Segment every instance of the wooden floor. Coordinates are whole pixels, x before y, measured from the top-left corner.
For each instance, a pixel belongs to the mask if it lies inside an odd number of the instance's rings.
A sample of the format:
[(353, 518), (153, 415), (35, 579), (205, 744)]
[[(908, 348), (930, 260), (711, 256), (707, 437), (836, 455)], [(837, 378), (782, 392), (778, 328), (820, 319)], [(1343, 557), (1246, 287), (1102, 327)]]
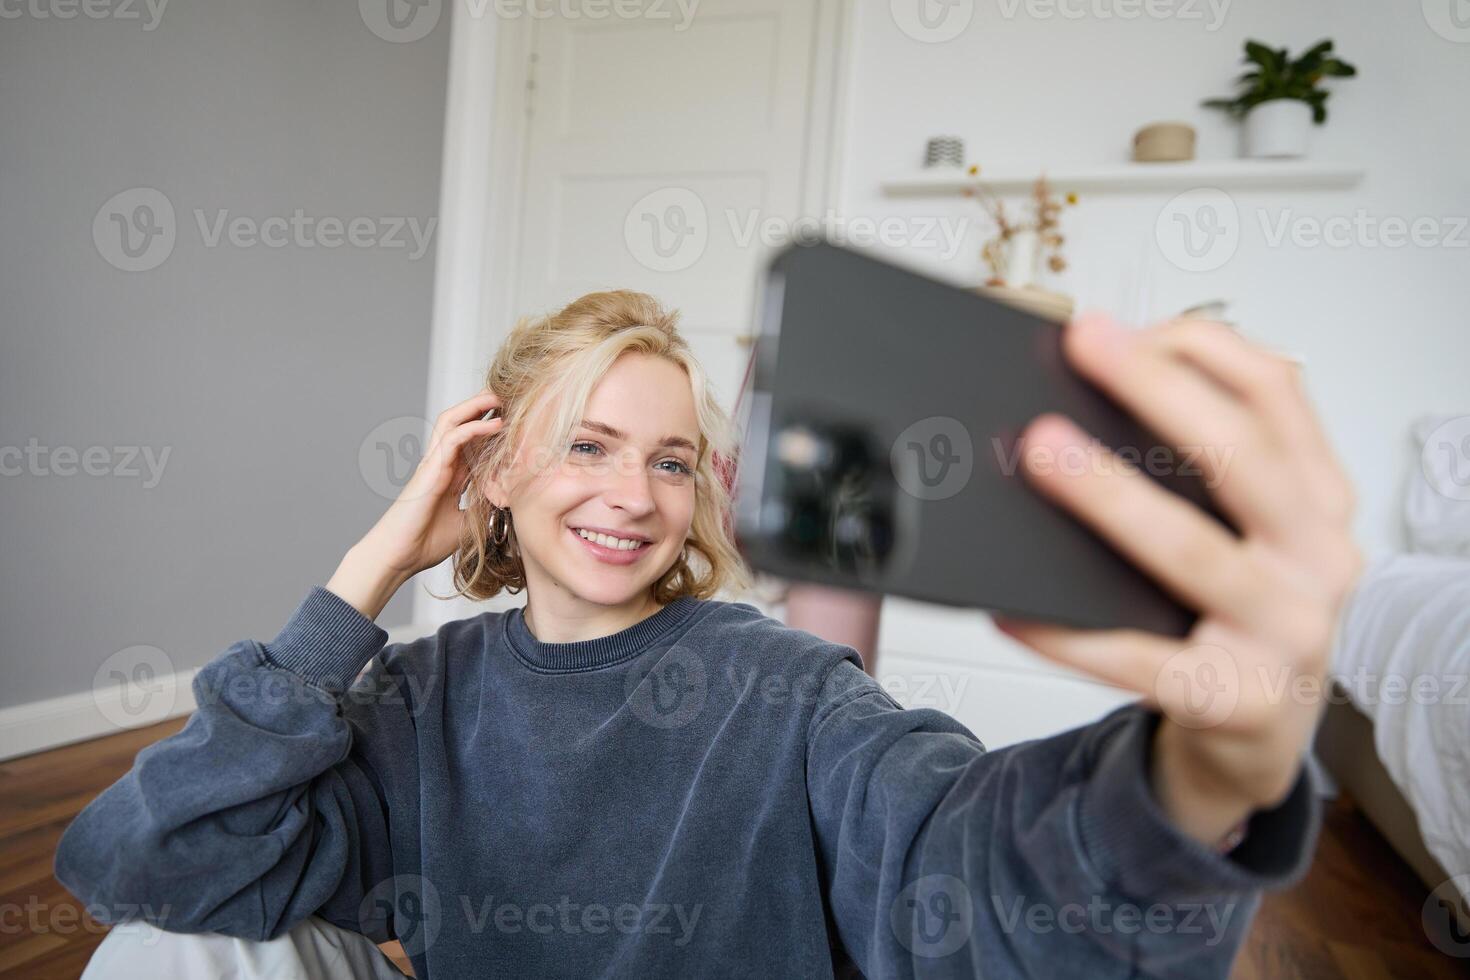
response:
[[(1361, 980), (1456, 977), (1470, 976), (1470, 960), (1452, 959), (1434, 950), (1419, 927), (1419, 912), (1428, 891), (1347, 800), (1329, 804), (1314, 866), (1306, 879), (1294, 890), (1267, 896), (1234, 972), (1235, 980), (1343, 978)], [(182, 719), (0, 764), (0, 977), (76, 978), (106, 928), (85, 917), (78, 904), (52, 876), (53, 851), (65, 825), (97, 793), (125, 772), (140, 748), (179, 729)], [(399, 950), (391, 950), (405, 972), (410, 968)]]

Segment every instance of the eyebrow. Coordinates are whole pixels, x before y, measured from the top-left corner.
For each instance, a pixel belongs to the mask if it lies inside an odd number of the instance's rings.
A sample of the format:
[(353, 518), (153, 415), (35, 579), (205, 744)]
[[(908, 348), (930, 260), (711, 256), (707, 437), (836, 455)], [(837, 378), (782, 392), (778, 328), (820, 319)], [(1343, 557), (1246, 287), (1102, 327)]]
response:
[[(625, 434), (617, 429), (600, 422), (584, 418), (581, 423), (582, 427), (595, 431), (614, 439), (622, 440), (626, 438)], [(675, 435), (665, 436), (656, 448), (683, 448), (698, 453), (698, 447), (688, 439)]]

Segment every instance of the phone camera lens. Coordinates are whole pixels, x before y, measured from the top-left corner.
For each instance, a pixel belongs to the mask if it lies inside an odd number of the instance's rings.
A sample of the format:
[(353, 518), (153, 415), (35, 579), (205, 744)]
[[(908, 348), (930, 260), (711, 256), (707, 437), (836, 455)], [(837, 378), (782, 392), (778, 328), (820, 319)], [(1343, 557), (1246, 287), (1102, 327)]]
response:
[(868, 580), (876, 578), (893, 545), (891, 489), (878, 478), (884, 471), (876, 465), (865, 433), (854, 428), (811, 422), (798, 422), (782, 427), (774, 442), (779, 490), (785, 521), (778, 536), (783, 549), (791, 556)]

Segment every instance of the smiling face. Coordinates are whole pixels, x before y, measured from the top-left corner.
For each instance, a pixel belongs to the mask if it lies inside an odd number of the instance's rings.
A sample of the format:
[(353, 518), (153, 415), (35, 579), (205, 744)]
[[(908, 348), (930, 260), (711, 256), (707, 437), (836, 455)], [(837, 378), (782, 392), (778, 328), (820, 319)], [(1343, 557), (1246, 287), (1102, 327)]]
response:
[[(493, 504), (510, 508), (531, 602), (554, 617), (585, 620), (605, 611), (638, 615), (652, 610), (651, 587), (680, 558), (695, 511), (695, 469), (700, 436), (689, 378), (679, 366), (657, 356), (630, 352), (619, 357), (593, 389), (567, 455), (536, 470), (524, 446), (516, 459), (517, 486), (509, 496), (497, 480), (490, 494)], [(625, 540), (586, 540), (592, 528)]]

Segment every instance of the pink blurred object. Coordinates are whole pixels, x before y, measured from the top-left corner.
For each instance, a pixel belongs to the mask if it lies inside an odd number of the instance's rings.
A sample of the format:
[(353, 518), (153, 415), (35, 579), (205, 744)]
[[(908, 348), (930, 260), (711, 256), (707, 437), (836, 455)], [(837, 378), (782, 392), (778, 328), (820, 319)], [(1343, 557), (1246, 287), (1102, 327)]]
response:
[(804, 630), (831, 642), (844, 644), (855, 648), (863, 659), (865, 672), (875, 676), (878, 656), (878, 640), (882, 595), (858, 590), (849, 590), (806, 583), (792, 583), (786, 599), (786, 625)]

